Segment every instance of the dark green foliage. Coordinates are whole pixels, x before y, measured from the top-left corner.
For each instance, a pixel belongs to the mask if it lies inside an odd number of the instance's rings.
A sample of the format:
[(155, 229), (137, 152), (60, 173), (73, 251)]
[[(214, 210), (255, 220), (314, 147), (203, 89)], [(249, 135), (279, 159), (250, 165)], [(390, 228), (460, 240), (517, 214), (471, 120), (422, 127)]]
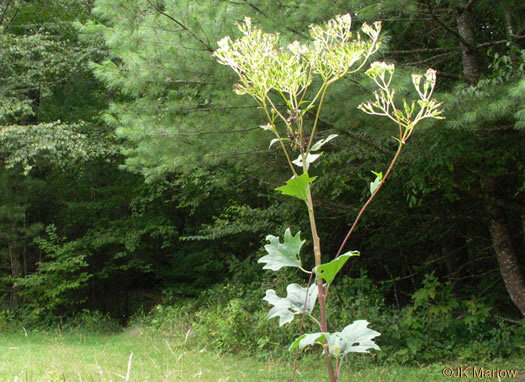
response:
[(81, 332), (85, 332), (90, 334), (95, 333), (100, 333), (113, 334), (121, 330), (121, 326), (119, 322), (111, 317), (108, 313), (105, 314), (98, 311), (91, 311), (87, 309), (84, 309), (60, 324), (59, 329), (63, 331)]
[[(372, 326), (383, 334), (377, 340), (382, 350), (376, 356), (379, 362), (413, 363), (440, 362), (455, 360), (480, 362), (524, 354), (523, 336), (525, 328), (523, 321), (509, 324), (497, 316), (491, 307), (482, 300), (459, 299), (451, 291), (450, 284), (442, 283), (432, 274), (426, 275), (420, 288), (412, 296), (412, 305), (399, 309), (385, 304), (385, 295), (390, 288), (386, 285), (379, 289), (363, 270), (359, 278), (343, 278), (331, 288), (332, 307), (328, 313), (335, 328), (360, 317), (369, 317)], [(183, 336), (190, 330), (195, 346), (223, 352), (242, 352), (259, 356), (286, 357), (288, 345), (297, 337), (298, 319), (281, 328), (266, 319), (268, 307), (259, 302), (267, 287), (276, 288), (281, 295), (285, 286), (291, 279), (272, 279), (270, 284), (256, 282), (248, 284), (220, 284), (204, 293), (195, 300), (181, 300), (169, 306), (157, 306), (149, 315), (137, 316), (131, 323), (147, 330), (158, 331), (164, 335)], [(305, 330), (315, 329), (307, 320)]]
[[(216, 351), (227, 352), (256, 354), (261, 357), (287, 355), (283, 351), (294, 338), (299, 327), (297, 320), (283, 329), (266, 319), (267, 311), (266, 306), (260, 302), (266, 286), (255, 282), (250, 284), (220, 284), (202, 294), (196, 300), (183, 300), (167, 307), (159, 306), (152, 310), (150, 314), (133, 323), (158, 330), (162, 333), (179, 336), (191, 329), (193, 339), (202, 347), (212, 348)], [(286, 285), (281, 280), (281, 289)], [(311, 322), (306, 326), (312, 328)]]
[(83, 304), (83, 300), (77, 298), (79, 290), (86, 287), (91, 275), (86, 272), (88, 265), (86, 259), (90, 253), (75, 241), (68, 241), (56, 235), (56, 227), (50, 225), (46, 230), (48, 238), (36, 238), (35, 242), (43, 253), (43, 260), (36, 264), (37, 269), (31, 274), (15, 279), (15, 286), (21, 289), (20, 294), (28, 299), (27, 306), (34, 309), (36, 316), (42, 310), (54, 312), (59, 308), (63, 309), (72, 304)]
[(389, 329), (389, 336), (385, 339), (392, 348), (391, 353), (395, 359), (401, 362), (407, 362), (413, 360), (428, 362), (449, 358), (456, 358), (464, 360), (473, 360), (501, 358), (523, 353), (523, 323), (508, 324), (494, 314), (493, 309), (481, 299), (457, 299), (452, 292), (450, 282), (442, 283), (432, 274), (425, 276), (422, 288), (418, 290), (412, 295), (413, 305), (404, 309)]
[[(436, 4), (435, 15), (449, 27), (455, 28), (453, 2), (373, 1), (269, 1), (253, 3), (221, 1), (94, 1), (96, 11), (90, 16), (91, 1), (21, 1), (15, 18), (12, 7), (0, 27), (0, 162), (13, 168), (0, 169), (0, 330), (11, 330), (21, 323), (28, 327), (55, 327), (62, 317), (73, 326), (116, 326), (107, 313), (123, 322), (143, 306), (146, 311), (160, 302), (175, 302), (153, 311), (142, 323), (175, 335), (187, 332), (191, 325), (206, 346), (225, 351), (278, 355), (297, 336), (295, 325), (282, 330), (265, 318), (269, 307), (260, 302), (266, 288), (274, 288), (283, 296), (285, 280), (266, 279), (261, 287), (259, 259), (266, 234), (279, 235), (287, 227), (307, 232), (302, 200), (287, 200), (273, 191), (289, 179), (275, 148), (268, 149), (258, 109), (248, 100), (231, 92), (233, 77), (210, 56), (217, 40), (228, 34), (235, 36), (235, 23), (247, 15), (268, 32), (281, 31), (285, 42), (305, 37), (309, 25), (349, 11), (355, 13), (354, 23), (383, 19), (383, 46), (376, 58), (397, 62), (397, 95), (412, 99), (409, 72), (431, 65), (438, 70), (439, 99), (445, 102), (447, 120), (425, 125), (414, 134), (388, 184), (361, 221), (347, 248), (362, 251), (341, 270), (347, 277), (337, 280), (331, 288), (333, 330), (365, 317), (380, 333), (378, 359), (402, 362), (462, 359), (475, 361), (523, 353), (524, 326), (509, 323), (522, 317), (509, 300), (490, 238), (485, 202), (496, 199), (502, 207), (516, 253), (523, 254), (524, 124), (523, 39), (510, 39), (504, 14), (509, 8), (514, 33), (523, 33), (520, 1), (474, 2), (474, 29), (481, 65), (479, 82), (473, 88), (465, 84), (458, 39), (433, 18), (425, 4)], [(374, 87), (371, 81), (359, 77), (333, 85), (319, 127), (322, 138), (336, 132), (340, 136), (323, 147), (325, 155), (312, 167), (311, 176), (318, 176), (313, 189), (324, 257), (332, 259), (375, 178), (371, 171), (384, 171), (395, 149), (395, 127), (358, 113), (356, 107)], [(483, 175), (497, 178), (497, 194), (488, 195), (483, 186)], [(153, 8), (154, 3), (189, 29), (185, 30)], [(306, 238), (303, 253), (311, 253), (313, 244)], [(56, 231), (45, 237), (44, 227), (56, 226)], [(232, 282), (211, 287), (228, 276)], [(72, 27), (75, 20), (85, 26)]]
[(5, 332), (10, 332), (14, 330), (18, 323), (14, 312), (10, 310), (3, 310), (1, 311), (0, 312), (0, 333)]
[(1, 181), (0, 204), (0, 267), (1, 271), (0, 282), (0, 303), (9, 302), (13, 307), (21, 303), (20, 297), (16, 288), (12, 288), (16, 278), (23, 277), (33, 270), (32, 260), (36, 247), (32, 240), (39, 234), (43, 227), (38, 218), (34, 219), (35, 215), (39, 217), (39, 212), (33, 207), (36, 200), (46, 200), (45, 194), (46, 190), (45, 184), (38, 179), (22, 178), (12, 171), (3, 169), (0, 173)]

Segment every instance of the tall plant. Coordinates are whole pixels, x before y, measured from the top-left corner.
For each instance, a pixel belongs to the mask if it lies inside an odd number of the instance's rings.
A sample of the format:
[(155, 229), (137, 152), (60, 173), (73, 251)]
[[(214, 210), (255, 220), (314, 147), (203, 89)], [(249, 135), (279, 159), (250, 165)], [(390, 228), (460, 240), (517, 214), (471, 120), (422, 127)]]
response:
[[(280, 144), (293, 176), (284, 185), (275, 190), (302, 200), (307, 208), (313, 244), (315, 265), (311, 270), (304, 269), (300, 254), (301, 248), (305, 241), (300, 239), (300, 231), (293, 235), (289, 228), (285, 231), (283, 241), (272, 235), (267, 235), (266, 255), (259, 259), (266, 269), (277, 271), (284, 267), (295, 267), (309, 275), (308, 285), (304, 287), (294, 283), (287, 286), (287, 297), (279, 297), (274, 290), (267, 290), (264, 300), (273, 305), (267, 318), (279, 317), (280, 326), (292, 321), (296, 315), (302, 315), (301, 326), (306, 314), (319, 325), (320, 332), (301, 334), (291, 345), (289, 350), (300, 350), (315, 344), (322, 345), (330, 382), (337, 381), (344, 356), (352, 352), (366, 352), (370, 349), (380, 350), (373, 339), (381, 334), (369, 328), (366, 320), (357, 320), (339, 332), (329, 332), (326, 305), (329, 288), (338, 273), (350, 257), (359, 255), (358, 251), (342, 252), (359, 219), (386, 180), (417, 123), (426, 118), (441, 118), (440, 104), (431, 98), (436, 80), (435, 70), (429, 69), (424, 76), (414, 74), (412, 78), (420, 99), (411, 103), (404, 100), (400, 109), (395, 102), (395, 91), (390, 87), (395, 66), (375, 61), (365, 73), (378, 84), (379, 90), (374, 93), (375, 99), (361, 104), (358, 108), (368, 114), (388, 117), (399, 127), (398, 148), (385, 174), (377, 172), (375, 181), (370, 184), (370, 197), (360, 211), (334, 259), (323, 264), (320, 239), (318, 234), (311, 188), (316, 177), (309, 174), (310, 167), (322, 154), (321, 147), (338, 136), (334, 134), (316, 141), (315, 137), (324, 100), (329, 87), (344, 76), (355, 73), (362, 69), (371, 55), (378, 50), (381, 25), (378, 21), (372, 25), (364, 24), (354, 38), (351, 31), (351, 15), (338, 16), (321, 26), (310, 25), (310, 34), (313, 40), (306, 44), (295, 41), (284, 48), (279, 45), (279, 34), (268, 34), (253, 26), (250, 18), (245, 18), (244, 23), (238, 25), (243, 37), (234, 40), (227, 36), (218, 42), (219, 48), (214, 53), (219, 63), (231, 67), (241, 80), (233, 88), (238, 95), (248, 94), (253, 97), (266, 116), (268, 123), (259, 127), (275, 135), (269, 145)], [(309, 93), (315, 75), (320, 77), (320, 87)], [(307, 123), (306, 116), (310, 112), (315, 113), (312, 124)], [(316, 300), (319, 304), (319, 318), (313, 316)], [(292, 159), (292, 152), (298, 153), (297, 158)]]

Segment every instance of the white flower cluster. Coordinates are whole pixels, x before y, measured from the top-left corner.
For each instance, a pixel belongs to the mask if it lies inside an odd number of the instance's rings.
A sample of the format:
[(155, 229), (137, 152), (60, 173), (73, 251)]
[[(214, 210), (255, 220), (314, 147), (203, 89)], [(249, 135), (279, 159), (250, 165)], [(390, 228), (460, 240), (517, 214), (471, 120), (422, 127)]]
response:
[(313, 69), (314, 73), (318, 73), (325, 80), (335, 80), (345, 76), (354, 66), (353, 72), (359, 70), (366, 61), (370, 55), (377, 51), (380, 45), (378, 41), (381, 26), (380, 22), (373, 23), (373, 27), (364, 23), (361, 29), (370, 39), (364, 42), (358, 32), (357, 39), (351, 41), (352, 34), (350, 30), (351, 26), (351, 16), (347, 14), (342, 16), (337, 16), (322, 26), (310, 25), (310, 34), (314, 40), (313, 47), (305, 57), (309, 62)]
[[(393, 64), (387, 64), (383, 62), (374, 62), (365, 73), (376, 82), (381, 90), (374, 92), (375, 100), (361, 103), (358, 108), (367, 114), (383, 116), (387, 116), (400, 126), (405, 128), (404, 141), (409, 137), (415, 125), (420, 121), (427, 118), (443, 119), (441, 106), (442, 104), (437, 102), (431, 98), (433, 93), (436, 81), (436, 71), (432, 69), (428, 69), (424, 77), (424, 82), (421, 88), (421, 83), (423, 79), (422, 75), (412, 74), (412, 80), (420, 98), (419, 100), (411, 102), (409, 106), (406, 100), (403, 100), (403, 110), (397, 109), (394, 100), (396, 91), (389, 88), (395, 68)], [(420, 107), (418, 111), (414, 116), (416, 105)]]
[(432, 94), (435, 85), (436, 79), (436, 70), (429, 68), (425, 75), (425, 80), (423, 86), (423, 91), (420, 86), (423, 76), (418, 74), (412, 74), (412, 80), (414, 85), (419, 95), (422, 100), (429, 100)]
[(236, 72), (240, 79), (240, 83), (235, 85), (236, 94), (250, 94), (260, 101), (264, 100), (271, 89), (295, 96), (307, 88), (312, 80), (312, 74), (319, 74), (325, 82), (332, 82), (342, 77), (351, 70), (356, 71), (360, 69), (370, 55), (379, 49), (378, 39), (380, 30), (380, 23), (375, 23), (372, 27), (364, 23), (362, 30), (370, 39), (364, 42), (358, 32), (356, 40), (351, 40), (351, 16), (347, 15), (337, 16), (322, 26), (310, 25), (310, 33), (314, 41), (309, 45), (303, 45), (298, 41), (294, 41), (285, 49), (278, 46), (279, 34), (268, 34), (253, 26), (250, 18), (245, 18), (244, 23), (237, 26), (244, 36), (234, 41), (228, 36), (218, 42), (219, 48), (214, 53), (219, 63), (229, 66)]
[(388, 64), (381, 62), (376, 61), (372, 63), (370, 67), (365, 73), (367, 75), (375, 81), (383, 89), (388, 88), (391, 82), (395, 68), (394, 64)]
[(240, 76), (242, 84), (235, 84), (235, 90), (237, 94), (251, 94), (259, 99), (264, 99), (271, 88), (269, 71), (275, 60), (275, 46), (279, 38), (279, 34), (267, 34), (256, 28), (252, 28), (251, 19), (246, 16), (244, 24), (238, 24), (240, 30), (244, 36), (234, 42), (227, 36), (218, 42), (219, 48), (214, 53), (219, 63), (225, 65), (229, 66)]

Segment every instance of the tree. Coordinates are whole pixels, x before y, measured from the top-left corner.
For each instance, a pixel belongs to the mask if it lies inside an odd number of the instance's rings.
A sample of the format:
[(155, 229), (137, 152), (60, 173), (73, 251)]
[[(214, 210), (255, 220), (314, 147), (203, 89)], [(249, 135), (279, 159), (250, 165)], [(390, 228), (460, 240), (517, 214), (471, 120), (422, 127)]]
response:
[[(466, 138), (476, 142), (470, 155), (468, 170), (476, 179), (470, 177), (458, 183), (455, 178), (448, 187), (459, 188), (460, 193), (477, 194), (476, 198), (481, 200), (485, 211), (482, 215), (486, 223), (502, 276), (509, 294), (516, 307), (525, 315), (525, 283), (517, 253), (523, 245), (519, 238), (524, 232), (523, 219), (518, 219), (518, 228), (509, 225), (516, 215), (523, 215), (523, 150), (523, 98), (524, 94), (523, 71), (523, 21), (517, 16), (523, 9), (523, 3), (512, 1), (503, 1), (496, 4), (486, 1), (447, 1), (433, 2), (425, 0), (421, 3), (384, 1), (380, 3), (362, 2), (357, 5), (361, 18), (378, 17), (385, 19), (386, 29), (392, 31), (392, 39), (384, 54), (409, 66), (431, 63), (438, 71), (438, 75), (451, 79), (441, 85), (451, 90), (441, 96), (447, 105), (447, 128), (470, 131)], [(442, 147), (438, 145), (434, 154), (450, 162), (443, 154)], [(412, 34), (416, 29), (422, 38)], [(476, 152), (485, 153), (476, 159)], [(398, 34), (403, 27), (407, 31)], [(441, 172), (434, 168), (430, 172)]]
[[(112, 150), (100, 140), (87, 138), (98, 135), (87, 127), (96, 118), (85, 118), (89, 110), (95, 110), (101, 103), (94, 102), (81, 113), (75, 110), (75, 102), (59, 98), (59, 94), (75, 84), (84, 83), (93, 83), (93, 78), (87, 67), (87, 58), (98, 52), (93, 46), (80, 44), (72, 24), (73, 20), (87, 15), (89, 9), (87, 1), (66, 2), (62, 1), (38, 2), (14, 1), (0, 1), (0, 75), (2, 79), (0, 90), (0, 170), (3, 193), (0, 201), (1, 221), (4, 228), (0, 240), (2, 269), (10, 275), (2, 278), (11, 288), (9, 303), (10, 307), (17, 307), (22, 301), (20, 297), (23, 280), (31, 275), (37, 266), (49, 259), (41, 254), (33, 241), (42, 230), (43, 226), (50, 223), (52, 211), (41, 212), (42, 206), (55, 207), (47, 176), (54, 168), (58, 172), (77, 166), (81, 162)], [(76, 86), (77, 97), (92, 101), (98, 97), (89, 94), (93, 89), (88, 86)]]
[[(229, 86), (234, 80), (228, 72), (213, 65), (210, 53), (216, 48), (211, 37), (230, 34), (236, 21), (248, 16), (267, 30), (284, 29), (281, 37), (289, 43), (305, 34), (309, 24), (322, 22), (336, 14), (353, 13), (357, 24), (382, 19), (386, 34), (379, 54), (407, 69), (431, 66), (437, 69), (439, 98), (447, 102), (446, 121), (427, 125), (392, 176), (392, 186), (371, 207), (370, 213), (353, 237), (354, 247), (375, 248), (374, 255), (358, 261), (356, 267), (382, 263), (384, 271), (375, 268), (373, 277), (396, 281), (409, 291), (415, 287), (414, 273), (420, 279), (438, 263), (442, 277), (484, 281), (482, 275), (491, 269), (493, 262), (480, 255), (488, 244), (494, 250), (498, 249), (487, 211), (491, 199), (504, 208), (505, 220), (499, 219), (511, 236), (499, 241), (514, 246), (514, 251), (494, 251), (512, 260), (522, 248), (523, 224), (515, 211), (522, 211), (522, 132), (520, 55), (514, 53), (522, 44), (521, 20), (510, 9), (523, 9), (519, 2), (504, 1), (495, 6), (489, 1), (376, 1), (294, 2), (269, 1), (262, 3), (220, 1), (216, 2), (116, 1), (97, 0), (94, 6), (95, 21), (85, 23), (82, 32), (86, 39), (97, 39), (108, 47), (112, 57), (92, 65), (96, 74), (119, 98), (111, 104), (105, 119), (125, 141), (126, 168), (145, 175), (149, 181), (173, 177), (184, 183), (191, 172), (212, 173), (218, 168), (232, 168), (245, 179), (237, 183), (250, 193), (254, 184), (264, 184), (266, 190), (258, 198), (248, 199), (236, 194), (238, 208), (229, 208), (200, 231), (189, 236), (194, 239), (230, 238), (241, 230), (249, 236), (249, 227), (275, 224), (280, 213), (284, 221), (300, 213), (297, 205), (290, 203), (285, 212), (276, 212), (276, 201), (268, 192), (282, 183), (286, 176), (275, 158), (275, 146), (269, 149), (262, 138), (264, 121), (242, 97), (229, 100)], [(335, 85), (325, 103), (327, 116), (319, 121), (319, 131), (326, 136), (337, 132), (341, 139), (332, 143), (323, 158), (327, 174), (314, 191), (327, 207), (319, 209), (320, 224), (328, 252), (337, 252), (329, 244), (348, 226), (333, 223), (333, 214), (344, 214), (350, 222), (357, 212), (352, 207), (359, 203), (368, 188), (370, 171), (378, 160), (385, 162), (395, 147), (376, 133), (377, 122), (356, 115), (355, 108), (372, 85), (361, 77)], [(400, 96), (410, 98), (410, 80), (401, 80), (394, 84)], [(498, 75), (505, 63), (503, 57), (509, 57), (512, 76)], [(485, 176), (496, 177), (497, 193), (490, 193), (490, 182), (479, 182)], [(520, 279), (514, 266), (514, 277), (500, 269), (505, 279)], [(391, 253), (398, 253), (403, 262), (389, 260)], [(253, 232), (252, 240), (260, 240), (262, 231)], [(265, 211), (253, 225), (255, 211)], [(478, 80), (480, 86), (477, 90), (468, 82)], [(360, 174), (358, 178), (342, 175), (355, 172)], [(208, 148), (212, 143), (218, 152), (212, 154)], [(476, 272), (475, 260), (483, 268)], [(493, 129), (495, 125), (508, 126), (504, 129)], [(457, 281), (463, 288), (468, 281)], [(509, 168), (512, 176), (503, 176)]]

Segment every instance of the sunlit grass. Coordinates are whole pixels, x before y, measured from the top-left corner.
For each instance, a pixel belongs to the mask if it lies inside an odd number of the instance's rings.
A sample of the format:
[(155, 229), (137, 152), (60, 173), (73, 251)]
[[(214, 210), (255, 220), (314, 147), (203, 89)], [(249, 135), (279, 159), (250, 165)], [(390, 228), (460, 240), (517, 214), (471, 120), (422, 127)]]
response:
[[(221, 356), (205, 349), (197, 349), (186, 346), (183, 341), (164, 338), (160, 335), (154, 336), (129, 332), (113, 335), (104, 335), (73, 333), (59, 335), (38, 333), (4, 335), (0, 336), (0, 381), (48, 381), (52, 380), (81, 381), (230, 381), (285, 381), (290, 375), (290, 366), (285, 363), (273, 361), (257, 361), (253, 359), (230, 356)], [(296, 381), (325, 381), (323, 374), (314, 370), (301, 370)]]
[[(268, 360), (257, 360), (257, 357), (241, 357), (220, 355), (204, 348), (199, 349), (191, 345), (191, 334), (174, 339), (155, 334), (143, 332), (139, 327), (116, 334), (58, 333), (28, 333), (0, 334), (0, 381), (186, 381), (262, 381), (288, 381), (291, 371), (292, 355), (289, 361)], [(371, 362), (360, 364), (359, 358), (353, 358), (354, 370), (350, 370), (349, 363), (339, 381), (443, 381), (442, 370), (444, 366), (436, 364), (423, 367), (379, 366)], [(327, 381), (323, 364), (313, 362), (313, 358), (300, 361), (300, 368), (295, 380), (318, 382)], [(524, 362), (517, 361), (498, 366), (519, 368), (523, 372)], [(522, 372), (517, 380), (525, 380)]]

